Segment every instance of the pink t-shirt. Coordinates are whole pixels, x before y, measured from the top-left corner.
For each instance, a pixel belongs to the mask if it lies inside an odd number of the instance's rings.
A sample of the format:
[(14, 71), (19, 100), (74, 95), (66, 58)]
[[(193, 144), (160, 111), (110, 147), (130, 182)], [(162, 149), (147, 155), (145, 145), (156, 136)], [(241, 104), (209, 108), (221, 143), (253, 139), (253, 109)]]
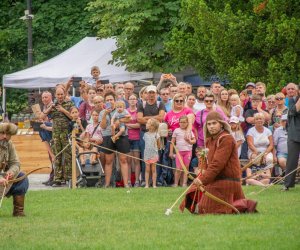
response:
[(183, 110), (177, 113), (172, 110), (167, 113), (165, 117), (165, 121), (167, 122), (168, 126), (168, 128), (174, 131), (175, 129), (180, 127), (179, 124), (179, 118), (182, 116), (190, 114), (194, 114), (193, 113), (192, 109), (185, 107)]
[[(140, 128), (134, 128), (136, 129), (130, 128), (128, 126), (128, 139), (131, 140), (140, 140)], [(129, 113), (131, 117), (131, 119), (129, 123), (127, 124), (135, 124), (139, 123), (137, 121), (137, 110), (135, 111), (130, 111), (129, 107), (127, 110)]]
[[(173, 133), (171, 137), (176, 139), (176, 147), (177, 147), (179, 151), (191, 151), (192, 149), (192, 144), (188, 143), (184, 138), (185, 136), (186, 130), (182, 130), (181, 128), (176, 128)], [(191, 138), (194, 138), (194, 134), (191, 130)]]
[[(95, 130), (95, 127), (97, 126), (97, 123), (96, 124), (89, 124), (89, 125), (87, 125), (86, 129), (85, 129), (85, 132), (88, 132), (92, 139), (101, 140), (102, 141), (103, 139), (100, 125), (97, 127), (97, 129)], [(96, 131), (94, 132), (94, 130)], [(93, 132), (95, 133), (93, 134)]]

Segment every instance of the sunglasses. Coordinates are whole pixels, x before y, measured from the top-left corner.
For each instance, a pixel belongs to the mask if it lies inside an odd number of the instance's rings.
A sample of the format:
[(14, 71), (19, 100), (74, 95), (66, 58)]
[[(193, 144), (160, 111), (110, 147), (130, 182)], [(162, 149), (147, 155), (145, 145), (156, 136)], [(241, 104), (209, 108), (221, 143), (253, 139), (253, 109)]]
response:
[(169, 95), (169, 93), (163, 93), (160, 95)]
[(101, 89), (97, 89), (96, 92), (103, 92), (105, 90)]
[(285, 98), (279, 97), (274, 98), (277, 100), (283, 100)]
[(177, 103), (183, 103), (185, 101), (183, 100), (178, 100), (178, 99), (174, 101)]
[(211, 100), (203, 100), (207, 103), (213, 103), (215, 101)]

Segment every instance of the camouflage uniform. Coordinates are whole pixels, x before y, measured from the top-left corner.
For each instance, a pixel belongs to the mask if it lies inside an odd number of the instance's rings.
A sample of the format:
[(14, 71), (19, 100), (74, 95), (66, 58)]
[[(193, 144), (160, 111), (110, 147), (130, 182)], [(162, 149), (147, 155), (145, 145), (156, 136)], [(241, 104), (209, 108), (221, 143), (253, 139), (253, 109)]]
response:
[[(70, 121), (68, 117), (64, 113), (60, 112), (53, 108), (50, 113), (53, 123), (52, 135), (53, 143), (52, 149), (54, 154), (56, 155), (62, 150), (69, 144), (68, 137), (68, 126)], [(72, 164), (71, 147), (69, 146), (60, 154), (56, 158), (54, 164), (55, 166), (54, 181), (58, 182), (65, 181), (71, 179), (72, 172), (71, 174), (72, 169), (71, 164)], [(68, 101), (64, 101), (61, 105), (65, 110), (69, 111), (72, 106), (74, 106), (72, 102)]]

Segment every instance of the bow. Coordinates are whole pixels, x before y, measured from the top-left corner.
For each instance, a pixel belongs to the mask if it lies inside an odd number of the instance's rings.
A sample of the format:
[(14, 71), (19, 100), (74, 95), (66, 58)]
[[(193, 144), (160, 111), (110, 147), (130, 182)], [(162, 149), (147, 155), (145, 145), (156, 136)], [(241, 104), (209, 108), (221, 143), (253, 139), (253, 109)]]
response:
[[(236, 208), (232, 205), (221, 199), (217, 197), (205, 190), (206, 189), (202, 186), (198, 186), (198, 187), (202, 193), (213, 200), (226, 206), (231, 208), (232, 209), (238, 214), (240, 213), (237, 208)], [(171, 142), (172, 144), (179, 161), (184, 170), (185, 173), (189, 175), (187, 176), (192, 180), (196, 179), (190, 174), (189, 173), (185, 166), (180, 154), (177, 148), (173, 142)], [(189, 186), (188, 189), (190, 188)]]
[(244, 166), (243, 167), (241, 170), (242, 172), (246, 170), (246, 169), (250, 167), (261, 158), (263, 157), (265, 152), (261, 152), (261, 153), (257, 155), (254, 159), (248, 162), (249, 163)]
[(51, 168), (49, 167), (39, 167), (41, 168), (37, 168), (35, 169), (30, 171), (22, 176), (21, 177), (10, 180), (8, 180), (8, 184), (11, 184), (19, 182), (26, 178), (27, 176), (39, 170), (46, 168)]

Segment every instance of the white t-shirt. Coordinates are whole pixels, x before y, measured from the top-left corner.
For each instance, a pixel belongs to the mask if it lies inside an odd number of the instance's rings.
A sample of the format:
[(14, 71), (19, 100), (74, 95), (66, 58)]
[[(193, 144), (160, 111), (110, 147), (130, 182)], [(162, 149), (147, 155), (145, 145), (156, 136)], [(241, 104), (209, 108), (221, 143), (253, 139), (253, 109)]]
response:
[[(262, 152), (266, 150), (270, 143), (269, 138), (267, 137), (272, 136), (272, 132), (268, 129), (269, 128), (263, 127), (264, 129), (262, 133), (260, 133), (255, 129), (257, 128), (253, 127), (248, 130), (247, 136), (252, 136), (254, 145), (258, 152)], [(249, 150), (250, 152), (250, 149)]]
[[(183, 130), (180, 128), (176, 128), (173, 133), (171, 137), (176, 139), (176, 145), (179, 151), (191, 151), (192, 149), (192, 144), (188, 143), (184, 138), (186, 131), (187, 130)], [(194, 138), (194, 135), (192, 131), (191, 132), (191, 137)]]
[[(245, 139), (242, 131), (232, 131), (231, 133), (234, 138), (236, 142), (241, 141), (242, 141), (242, 143), (246, 140)], [(238, 155), (240, 158), (242, 144), (241, 144), (238, 148)]]
[(197, 99), (193, 107), (193, 110), (195, 114), (200, 111), (206, 108), (206, 107), (204, 103), (204, 102), (199, 103)]

